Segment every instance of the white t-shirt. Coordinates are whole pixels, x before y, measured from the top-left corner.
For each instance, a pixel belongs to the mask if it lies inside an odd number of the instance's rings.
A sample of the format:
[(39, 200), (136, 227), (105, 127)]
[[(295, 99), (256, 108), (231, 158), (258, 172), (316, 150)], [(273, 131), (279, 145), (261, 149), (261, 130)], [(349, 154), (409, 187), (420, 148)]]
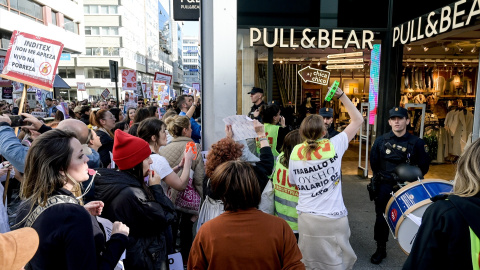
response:
[(315, 215), (319, 215), (331, 218), (340, 218), (348, 215), (347, 210), (344, 204), (343, 200), (341, 184), (341, 161), (344, 154), (348, 147), (348, 135), (344, 132), (341, 133), (329, 140), (335, 150), (335, 154), (334, 158), (314, 160), (294, 160), (290, 159), (289, 164), (289, 182), (296, 185), (299, 190), (299, 199), (297, 207), (298, 212), (310, 213)]
[(161, 179), (163, 179), (168, 175), (173, 172), (173, 170), (170, 166), (167, 160), (162, 156), (158, 154), (151, 154), (151, 158), (153, 162), (150, 166), (150, 169), (155, 171), (155, 174), (159, 175)]

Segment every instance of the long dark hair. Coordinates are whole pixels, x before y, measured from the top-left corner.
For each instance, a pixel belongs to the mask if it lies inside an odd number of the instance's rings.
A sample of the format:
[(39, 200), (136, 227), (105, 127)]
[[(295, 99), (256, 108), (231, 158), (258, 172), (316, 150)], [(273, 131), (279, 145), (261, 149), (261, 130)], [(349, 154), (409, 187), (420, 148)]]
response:
[(154, 200), (154, 197), (150, 189), (146, 184), (144, 180), (143, 169), (143, 161), (136, 165), (132, 168), (125, 170), (120, 170), (123, 172), (127, 173), (135, 178), (141, 185), (147, 196), (149, 200)]
[(151, 136), (157, 136), (157, 142), (159, 138), (159, 134), (162, 129), (162, 126), (166, 128), (166, 124), (162, 121), (158, 119), (154, 118), (149, 118), (144, 120), (140, 123), (138, 127), (137, 132), (138, 137), (144, 140), (148, 143), (152, 142), (151, 141)]
[(133, 123), (139, 123), (144, 120), (150, 117), (150, 113), (148, 109), (146, 108), (139, 108), (141, 109), (137, 109), (134, 119)]
[(259, 114), (261, 117), (264, 124), (267, 123), (272, 124), (273, 122), (273, 118), (279, 113), (280, 109), (280, 107), (279, 106), (275, 104), (270, 104), (272, 105), (262, 105), (259, 110)]
[(290, 156), (294, 147), (299, 144), (302, 143), (302, 139), (300, 135), (300, 133), (298, 129), (297, 129), (290, 132), (285, 136), (282, 148), (283, 155), (279, 160), (280, 163), (287, 168), (289, 167), (289, 162)]

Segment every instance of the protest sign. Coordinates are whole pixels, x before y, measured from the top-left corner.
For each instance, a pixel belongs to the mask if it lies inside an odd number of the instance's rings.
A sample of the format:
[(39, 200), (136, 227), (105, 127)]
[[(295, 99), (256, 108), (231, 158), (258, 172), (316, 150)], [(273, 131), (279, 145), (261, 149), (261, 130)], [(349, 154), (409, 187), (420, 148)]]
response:
[(192, 83), (192, 87), (198, 92), (196, 93), (200, 93), (200, 83)]
[(1, 76), (5, 79), (14, 80), (20, 82), (53, 92), (53, 85), (61, 53), (64, 45), (60, 42), (17, 31), (13, 31), (4, 64), (4, 67)]
[(166, 82), (164, 81), (160, 81), (154, 80), (153, 83), (153, 98), (155, 99), (160, 98), (161, 92), (162, 90), (163, 92), (163, 86), (165, 86)]
[(79, 82), (77, 82), (77, 90), (80, 91), (86, 91), (85, 83)]
[(137, 90), (137, 75), (135, 70), (126, 69), (122, 69), (122, 90)]
[(139, 96), (143, 96), (143, 92), (142, 85), (141, 81), (137, 81), (136, 85), (135, 94), (135, 95)]
[(172, 75), (167, 74), (159, 72), (156, 72), (155, 75), (154, 80), (161, 81), (165, 81), (165, 84), (169, 86), (171, 86), (172, 80)]
[(61, 102), (60, 104), (56, 106), (57, 110), (61, 111), (63, 113), (64, 117), (64, 119), (68, 119), (69, 117), (69, 110), (68, 106), (66, 102)]
[[(11, 86), (11, 81), (9, 80), (2, 79), (0, 76), (0, 87)], [(5, 57), (4, 56), (0, 56), (0, 75), (2, 72), (5, 60)]]
[(13, 99), (13, 87), (3, 87), (2, 90), (2, 99)]
[(35, 117), (47, 118), (45, 117), (47, 117), (47, 113), (45, 112), (31, 112), (31, 115)]
[(169, 94), (169, 86), (167, 85), (162, 84), (160, 87), (161, 89), (161, 91), (159, 95), (159, 103), (162, 105), (168, 106), (169, 104), (170, 95)]
[(107, 99), (108, 95), (109, 97), (110, 91), (106, 88), (102, 93), (101, 95), (103, 99)]

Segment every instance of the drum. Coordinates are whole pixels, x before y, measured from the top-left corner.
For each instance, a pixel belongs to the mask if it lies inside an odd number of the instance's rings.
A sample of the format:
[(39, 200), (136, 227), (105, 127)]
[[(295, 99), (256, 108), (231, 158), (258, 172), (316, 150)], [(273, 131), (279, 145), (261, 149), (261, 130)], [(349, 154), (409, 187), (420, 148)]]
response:
[(412, 246), (420, 225), (423, 214), (428, 207), (432, 202), (430, 198), (440, 194), (452, 192), (453, 186), (451, 182), (443, 180), (422, 180), (416, 182), (410, 183), (396, 192), (389, 201), (385, 210), (384, 216), (391, 231), (394, 236), (398, 241), (401, 248), (407, 255), (410, 253)]

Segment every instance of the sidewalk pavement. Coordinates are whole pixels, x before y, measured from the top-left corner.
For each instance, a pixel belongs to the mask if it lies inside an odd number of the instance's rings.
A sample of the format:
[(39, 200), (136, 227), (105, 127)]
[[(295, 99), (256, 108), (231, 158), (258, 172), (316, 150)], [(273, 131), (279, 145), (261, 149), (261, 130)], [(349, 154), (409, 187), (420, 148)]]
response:
[(408, 256), (400, 249), (397, 241), (390, 235), (387, 244), (387, 256), (380, 265), (375, 265), (370, 262), (371, 255), (375, 252), (376, 244), (373, 238), (373, 232), (375, 220), (375, 214), (374, 203), (370, 201), (366, 187), (368, 183), (368, 179), (363, 179), (355, 175), (347, 175), (343, 174), (343, 195), (345, 204), (348, 211), (348, 216), (351, 232), (350, 243), (357, 256), (357, 260), (353, 269), (365, 270), (368, 269), (387, 269), (392, 270), (397, 269), (401, 269)]

